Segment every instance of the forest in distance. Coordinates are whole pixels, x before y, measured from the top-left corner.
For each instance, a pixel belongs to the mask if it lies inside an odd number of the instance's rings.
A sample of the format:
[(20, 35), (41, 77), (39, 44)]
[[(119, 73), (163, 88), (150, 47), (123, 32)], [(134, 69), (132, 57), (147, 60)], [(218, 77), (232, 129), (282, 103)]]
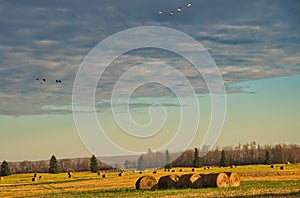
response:
[[(178, 153), (173, 153), (168, 151), (162, 152), (154, 152), (149, 149), (147, 153), (126, 159), (122, 162), (118, 162), (113, 166), (117, 169), (127, 169), (136, 170), (153, 169), (163, 167), (167, 165), (173, 167), (191, 167), (231, 165), (241, 165), (283, 163), (300, 163), (300, 146), (296, 144), (286, 144), (264, 145), (260, 145), (255, 142), (250, 142), (252, 143), (240, 144), (235, 147), (230, 146), (210, 148), (208, 146), (204, 146), (200, 149), (188, 150)], [(25, 173), (36, 173), (34, 172), (44, 173), (48, 172), (49, 166), (49, 160), (43, 160), (39, 161), (8, 162), (8, 164), (12, 174)], [(58, 159), (58, 164), (59, 172), (75, 171), (78, 172), (90, 170), (90, 157), (84, 158)], [(99, 169), (104, 170), (115, 169), (107, 165), (98, 158)], [(199, 161), (195, 165), (195, 154), (200, 156)], [(219, 162), (223, 160), (223, 165)]]

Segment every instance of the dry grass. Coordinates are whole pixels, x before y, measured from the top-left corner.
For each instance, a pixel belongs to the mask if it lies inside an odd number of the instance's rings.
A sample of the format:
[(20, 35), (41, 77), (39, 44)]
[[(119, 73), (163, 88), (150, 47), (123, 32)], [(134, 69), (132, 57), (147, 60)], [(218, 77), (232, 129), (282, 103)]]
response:
[[(242, 196), (259, 195), (266, 196), (272, 194), (286, 195), (290, 193), (296, 193), (300, 191), (300, 164), (296, 165), (286, 165), (286, 170), (280, 170), (280, 165), (277, 165), (278, 168), (272, 169), (268, 166), (264, 165), (252, 166), (238, 166), (234, 169), (226, 168), (221, 169), (214, 167), (208, 170), (198, 169), (193, 173), (190, 168), (185, 168), (186, 172), (179, 172), (179, 168), (175, 170), (177, 175), (187, 174), (198, 174), (214, 172), (238, 172), (241, 177), (241, 186), (236, 188), (216, 189), (209, 188), (207, 189), (175, 189), (148, 191), (147, 192), (135, 190), (135, 183), (139, 177), (146, 175), (150, 175), (154, 177), (158, 180), (161, 176), (168, 174), (162, 170), (157, 170), (157, 174), (152, 174), (153, 171), (149, 171), (142, 174), (136, 173), (126, 172), (123, 177), (119, 177), (117, 172), (108, 174), (106, 178), (99, 177), (97, 174), (86, 172), (78, 173), (74, 173), (72, 178), (69, 179), (67, 173), (55, 174), (47, 174), (39, 173), (38, 175), (44, 178), (32, 183), (32, 174), (21, 174), (4, 177), (0, 182), (0, 197), (28, 197), (32, 196), (39, 197), (45, 196), (56, 197), (98, 197), (101, 195), (107, 197), (112, 197), (117, 194), (120, 197), (126, 197), (130, 196), (134, 197), (144, 195), (148, 197), (158, 196), (163, 197), (198, 197), (200, 192), (202, 196), (210, 196), (214, 197), (219, 196), (234, 196), (238, 197)], [(297, 193), (295, 197), (300, 196)]]

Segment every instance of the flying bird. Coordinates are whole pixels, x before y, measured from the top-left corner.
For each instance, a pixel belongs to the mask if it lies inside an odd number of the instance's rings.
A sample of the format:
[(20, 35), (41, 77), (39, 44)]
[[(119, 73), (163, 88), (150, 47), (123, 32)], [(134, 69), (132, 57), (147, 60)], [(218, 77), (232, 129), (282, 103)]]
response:
[(189, 2), (187, 5), (188, 8), (190, 8), (192, 4)]
[(45, 82), (46, 82), (46, 79), (41, 79)]
[(171, 16), (175, 13), (172, 11), (171, 11), (169, 12), (169, 16)]
[(162, 15), (163, 13), (164, 12), (160, 11), (159, 10), (158, 15)]
[(181, 7), (178, 7), (177, 11), (180, 12), (181, 12)]

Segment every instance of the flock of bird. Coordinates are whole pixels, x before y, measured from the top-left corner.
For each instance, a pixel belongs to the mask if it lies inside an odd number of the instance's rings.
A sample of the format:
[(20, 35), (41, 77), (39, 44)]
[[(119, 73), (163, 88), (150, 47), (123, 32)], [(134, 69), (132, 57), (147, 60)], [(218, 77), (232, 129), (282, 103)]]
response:
[[(191, 8), (192, 5), (190, 1), (189, 3), (187, 3), (186, 7), (189, 8)], [(169, 11), (169, 14), (168, 12), (169, 16), (173, 16), (174, 15), (174, 11)], [(178, 7), (177, 10), (178, 14), (179, 13), (182, 11), (182, 7)], [(160, 17), (163, 13), (163, 11), (161, 10), (160, 11), (159, 9), (158, 14)]]
[[(46, 83), (47, 80), (45, 78), (39, 79), (41, 78), (36, 78), (36, 82), (37, 81), (41, 82), (39, 83), (42, 84)], [(60, 80), (55, 80), (56, 84), (62, 84), (62, 81)]]

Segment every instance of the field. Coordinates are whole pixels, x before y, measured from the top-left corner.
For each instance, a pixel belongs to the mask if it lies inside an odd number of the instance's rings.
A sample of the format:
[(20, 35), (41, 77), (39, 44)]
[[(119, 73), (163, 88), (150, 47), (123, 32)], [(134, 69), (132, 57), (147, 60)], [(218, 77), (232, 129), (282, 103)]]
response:
[[(186, 189), (169, 189), (165, 190), (159, 189), (147, 191), (135, 190), (135, 183), (138, 178), (143, 175), (152, 175), (158, 179), (162, 175), (171, 174), (159, 169), (156, 175), (150, 171), (142, 173), (129, 171), (124, 173), (123, 177), (119, 177), (117, 172), (107, 172), (107, 177), (103, 178), (94, 173), (84, 172), (73, 173), (73, 178), (68, 178), (67, 173), (53, 174), (48, 174), (42, 173), (37, 175), (43, 177), (37, 181), (32, 182), (33, 174), (20, 174), (4, 177), (0, 182), (0, 197), (159, 197), (249, 197), (300, 197), (300, 164), (291, 164), (285, 165), (286, 169), (282, 171), (278, 168), (282, 165), (276, 165), (276, 168), (271, 168), (267, 165), (239, 166), (235, 168), (222, 168), (214, 167), (207, 170), (200, 168), (195, 171), (198, 173), (224, 172), (238, 172), (241, 177), (241, 186), (233, 188), (218, 188)], [(186, 173), (191, 172), (191, 168), (183, 168), (183, 172), (179, 172), (179, 168), (174, 168), (176, 174), (180, 175)]]

